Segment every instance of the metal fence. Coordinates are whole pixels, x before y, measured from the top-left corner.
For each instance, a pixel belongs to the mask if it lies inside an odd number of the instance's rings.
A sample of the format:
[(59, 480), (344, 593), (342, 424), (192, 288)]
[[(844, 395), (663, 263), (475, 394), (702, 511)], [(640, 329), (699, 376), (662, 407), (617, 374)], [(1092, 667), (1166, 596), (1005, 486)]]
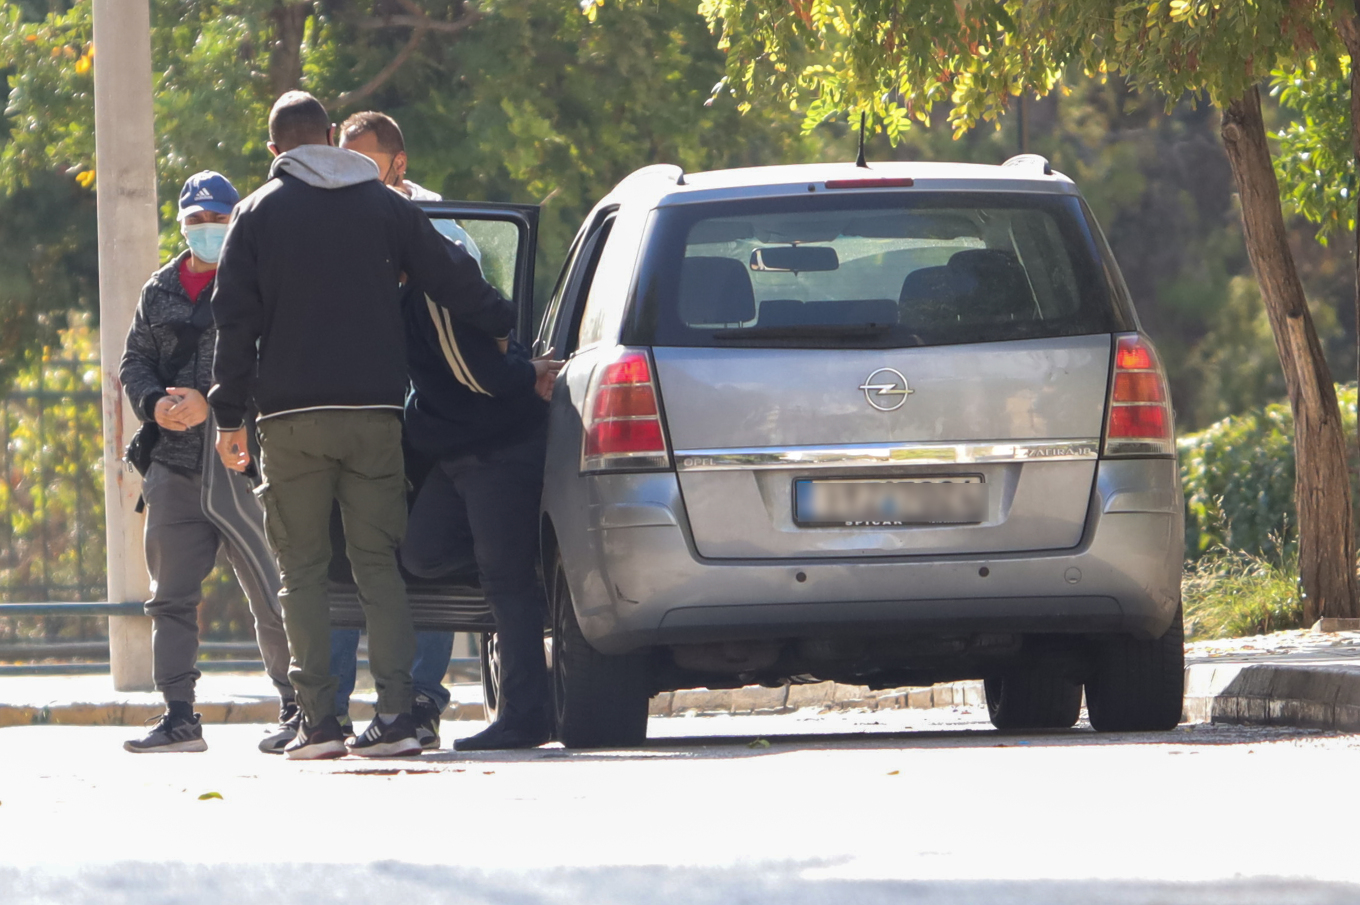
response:
[[(101, 402), (98, 361), (83, 357), (45, 358), (21, 374), (0, 402), (0, 553), (0, 601), (74, 601), (103, 599), (105, 587), (104, 505), (102, 463)], [(34, 616), (0, 625), (0, 641), (73, 639), (87, 640), (104, 636), (106, 628), (101, 618), (64, 619)]]

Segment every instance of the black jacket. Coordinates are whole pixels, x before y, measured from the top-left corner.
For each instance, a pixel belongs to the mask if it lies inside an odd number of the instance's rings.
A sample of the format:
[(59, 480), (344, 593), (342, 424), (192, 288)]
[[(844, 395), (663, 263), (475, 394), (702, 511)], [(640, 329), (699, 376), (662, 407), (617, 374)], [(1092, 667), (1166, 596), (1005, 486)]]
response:
[(455, 321), (419, 288), (409, 285), (401, 300), (405, 317), (409, 368), (412, 389), (407, 401), (405, 423), (407, 441), (415, 451), (432, 459), (447, 459), (464, 455), (487, 453), (525, 439), (545, 424), (549, 405), (534, 392), (535, 372), (527, 350), (512, 339), (507, 353), (501, 353), (494, 338), (484, 331)]
[[(186, 251), (154, 273), (144, 287), (129, 331), (119, 369), (119, 378), (126, 395), (141, 421), (153, 421), (156, 402), (166, 395), (166, 386), (195, 388), (206, 395), (211, 385), (212, 363), (215, 333), (211, 325), (199, 335), (195, 352), (174, 376), (162, 373), (191, 329), (189, 323), (195, 309), (195, 300), (190, 299), (179, 279), (179, 265), (190, 253)], [(151, 455), (153, 460), (188, 472), (199, 472), (201, 465), (204, 424), (183, 431), (161, 430)], [(200, 294), (199, 303), (207, 305), (212, 289), (212, 283)]]
[(210, 401), (222, 429), (240, 426), (253, 389), (260, 419), (305, 410), (328, 408), (402, 408), (407, 385), (405, 335), (400, 304), (400, 276), (405, 273), (452, 315), (496, 336), (506, 336), (515, 324), (515, 308), (484, 280), (474, 259), (461, 249), (451, 253), (420, 208), (379, 181), (376, 166), (361, 154), (310, 144), (281, 155), (271, 169), (271, 180), (237, 206), (223, 249), (212, 303), (218, 331)]

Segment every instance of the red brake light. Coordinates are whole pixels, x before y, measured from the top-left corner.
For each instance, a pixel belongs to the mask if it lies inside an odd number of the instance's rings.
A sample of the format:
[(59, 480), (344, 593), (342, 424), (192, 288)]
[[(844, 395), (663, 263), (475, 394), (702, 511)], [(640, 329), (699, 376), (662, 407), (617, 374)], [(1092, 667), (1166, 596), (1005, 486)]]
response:
[(1161, 437), (1167, 434), (1166, 414), (1162, 405), (1128, 405), (1114, 408), (1111, 413), (1108, 435), (1111, 438), (1152, 438)]
[(1124, 370), (1148, 370), (1153, 367), (1150, 349), (1141, 343), (1138, 337), (1120, 337), (1119, 345), (1116, 355), (1116, 368)]
[(825, 189), (848, 189), (910, 187), (914, 186), (914, 179), (907, 177), (901, 178), (867, 178), (826, 180)]
[(1139, 334), (1127, 334), (1116, 337), (1114, 370), (1108, 407), (1104, 452), (1105, 456), (1162, 456), (1174, 454), (1174, 426), (1165, 376), (1150, 343)]
[(606, 386), (624, 384), (650, 384), (651, 378), (649, 362), (645, 354), (638, 352), (632, 352), (627, 354), (622, 358), (605, 366), (600, 382), (600, 386)]
[(601, 364), (589, 390), (585, 410), (588, 414), (583, 447), (582, 470), (592, 472), (669, 468), (670, 457), (661, 422), (659, 404), (649, 355), (647, 350), (620, 348), (613, 360)]
[(644, 420), (618, 420), (604, 421), (596, 425), (587, 436), (586, 453), (587, 457), (639, 453), (651, 453), (665, 447), (659, 423), (654, 419)]

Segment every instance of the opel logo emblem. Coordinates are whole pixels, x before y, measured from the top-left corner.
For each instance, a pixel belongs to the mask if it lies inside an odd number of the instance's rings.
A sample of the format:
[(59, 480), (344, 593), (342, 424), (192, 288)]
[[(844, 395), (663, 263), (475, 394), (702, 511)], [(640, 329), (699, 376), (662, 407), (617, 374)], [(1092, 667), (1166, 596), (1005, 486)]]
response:
[(864, 394), (867, 402), (876, 409), (886, 412), (893, 411), (899, 408), (905, 403), (907, 396), (914, 392), (909, 386), (905, 377), (893, 368), (880, 368), (871, 374), (859, 388)]

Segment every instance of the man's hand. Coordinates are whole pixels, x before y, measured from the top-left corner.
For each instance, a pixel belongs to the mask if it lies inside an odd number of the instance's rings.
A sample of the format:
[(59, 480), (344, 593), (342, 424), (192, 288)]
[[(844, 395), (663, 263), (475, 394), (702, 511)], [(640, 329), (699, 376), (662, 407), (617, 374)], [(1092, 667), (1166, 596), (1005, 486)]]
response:
[(535, 392), (546, 401), (550, 401), (556, 376), (564, 366), (565, 361), (551, 359), (554, 350), (550, 349), (544, 355), (530, 360), (536, 372)]
[(181, 399), (174, 395), (167, 395), (160, 398), (157, 402), (154, 410), (155, 422), (163, 429), (175, 431), (183, 431), (187, 429), (188, 425), (183, 424), (175, 410)]
[(216, 446), (217, 452), (222, 462), (228, 469), (239, 472), (244, 472), (252, 460), (248, 449), (247, 430), (243, 427), (233, 431), (219, 431)]
[(194, 388), (166, 387), (171, 399), (178, 397), (179, 400), (168, 413), (170, 418), (178, 421), (183, 425), (182, 429), (190, 428), (202, 423), (206, 420), (208, 413), (208, 405), (203, 395)]

